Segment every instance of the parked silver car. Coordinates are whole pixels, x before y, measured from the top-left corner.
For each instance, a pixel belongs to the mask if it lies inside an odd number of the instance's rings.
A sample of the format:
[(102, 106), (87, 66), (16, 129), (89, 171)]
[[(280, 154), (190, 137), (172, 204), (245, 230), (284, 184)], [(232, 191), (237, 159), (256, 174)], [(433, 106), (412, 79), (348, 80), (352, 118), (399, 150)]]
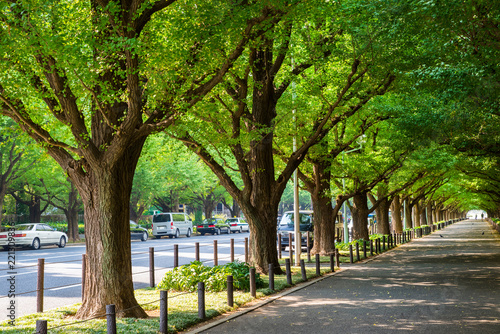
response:
[(6, 249), (19, 246), (30, 247), (37, 250), (43, 245), (56, 245), (60, 248), (64, 248), (68, 239), (67, 235), (63, 232), (58, 231), (46, 224), (42, 223), (36, 224), (20, 224), (6, 229), (6, 231), (0, 233), (0, 246)]
[(245, 219), (243, 218), (236, 217), (234, 218), (229, 218), (224, 222), (229, 225), (231, 233), (235, 233), (238, 232), (240, 233), (245, 232), (249, 232), (249, 226)]

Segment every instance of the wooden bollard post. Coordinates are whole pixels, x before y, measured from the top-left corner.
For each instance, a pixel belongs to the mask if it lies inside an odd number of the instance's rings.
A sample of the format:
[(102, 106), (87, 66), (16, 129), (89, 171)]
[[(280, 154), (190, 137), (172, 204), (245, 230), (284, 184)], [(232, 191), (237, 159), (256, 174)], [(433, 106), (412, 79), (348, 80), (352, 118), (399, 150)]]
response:
[(303, 259), (300, 260), (301, 273), (302, 279), (303, 281), (307, 281), (307, 277), (305, 267), (305, 263)]
[(198, 318), (202, 320), (206, 319), (205, 318), (205, 286), (204, 282), (198, 282)]
[(168, 333), (168, 291), (164, 290), (160, 290), (160, 314), (159, 318), (160, 324), (160, 333), (164, 334)]
[(230, 256), (231, 262), (234, 262), (235, 261), (234, 246), (234, 240), (232, 237), (230, 240)]
[(218, 253), (217, 244), (217, 240), (214, 240), (213, 244), (214, 250), (213, 248), (214, 258), (214, 266), (217, 266), (218, 264)]
[(269, 289), (273, 291), (274, 291), (274, 268), (273, 264), (269, 264), (269, 274), (268, 272), (269, 280)]
[(174, 244), (174, 268), (178, 267), (179, 265), (178, 259), (179, 255), (178, 250), (178, 244)]
[(353, 257), (353, 249), (352, 244), (349, 245), (349, 249), (350, 263), (352, 264), (354, 262)]
[(367, 257), (367, 245), (366, 240), (363, 240), (363, 255), (366, 260)]
[(360, 243), (356, 242), (356, 259), (359, 263), (360, 259), (360, 253), (359, 244)]
[(373, 256), (373, 241), (374, 240), (370, 239), (370, 256)]
[(311, 262), (311, 257), (310, 248), (311, 250), (310, 243), (311, 242), (310, 235), (310, 231), (307, 231), (307, 258), (308, 262)]
[(38, 263), (37, 284), (37, 312), (40, 312), (39, 313), (43, 312), (44, 292), (44, 259), (42, 258), (38, 259)]
[(107, 327), (107, 334), (116, 334), (116, 318), (115, 305), (113, 304), (109, 304), (111, 305), (106, 305), (106, 309)]
[(233, 277), (232, 275), (228, 275), (227, 278), (227, 302), (228, 306), (233, 307), (234, 303), (233, 292)]
[(382, 239), (383, 241), (383, 246), (382, 250), (384, 250), (385, 252), (386, 248), (386, 237), (384, 234)]
[(292, 285), (291, 268), (291, 260), (289, 259), (285, 259), (286, 274), (287, 282), (288, 285)]
[(336, 261), (337, 267), (341, 268), (340, 267), (340, 254), (338, 249), (335, 250)]
[(150, 247), (149, 250), (149, 276), (150, 286), (151, 288), (155, 287), (155, 273), (154, 254), (154, 247)]
[(320, 276), (321, 275), (320, 266), (320, 256), (319, 254), (315, 254), (316, 273), (316, 276)]
[(36, 325), (35, 334), (47, 334), (47, 320), (36, 320)]
[(289, 257), (292, 264), (293, 262), (293, 243), (292, 239), (293, 237), (293, 233), (289, 233)]
[(250, 292), (252, 297), (255, 298), (256, 298), (256, 270), (255, 268), (251, 268), (249, 269), (250, 279)]
[(85, 281), (86, 273), (85, 275), (86, 269), (86, 254), (82, 254), (82, 278), (81, 293), (81, 297), (83, 302), (85, 291)]
[(249, 253), (248, 238), (246, 238), (244, 239), (245, 251), (245, 262), (248, 263), (249, 261)]
[(335, 270), (334, 255), (334, 253), (331, 253), (330, 256), (330, 266), (331, 272), (334, 272)]
[(278, 243), (278, 258), (281, 259), (282, 257), (282, 247), (281, 245), (282, 235), (280, 232), (278, 235), (277, 245)]
[(195, 245), (195, 259), (196, 261), (200, 261), (200, 246), (199, 242), (196, 242)]

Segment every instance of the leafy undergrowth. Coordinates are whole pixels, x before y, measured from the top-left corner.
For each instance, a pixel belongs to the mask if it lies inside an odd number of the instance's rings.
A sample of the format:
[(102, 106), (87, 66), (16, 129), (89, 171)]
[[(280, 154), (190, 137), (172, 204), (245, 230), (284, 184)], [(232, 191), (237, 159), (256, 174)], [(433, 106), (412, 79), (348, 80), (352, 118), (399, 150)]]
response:
[[(73, 317), (81, 304), (75, 304), (70, 306), (58, 308), (41, 313), (32, 314), (18, 318), (14, 327), (9, 325), (6, 321), (0, 322), (0, 332), (10, 334), (35, 333), (36, 320), (47, 320), (49, 333), (107, 333), (106, 319), (97, 319), (78, 323)], [(117, 319), (117, 333), (159, 333), (159, 321), (158, 316), (160, 304), (159, 299), (160, 291), (153, 288), (135, 290), (137, 301), (151, 317), (147, 319), (121, 318)], [(174, 333), (184, 330), (199, 323), (197, 293), (169, 292), (168, 307), (168, 333)], [(205, 297), (206, 318), (208, 319), (233, 310), (253, 300), (252, 296), (247, 292), (236, 290), (234, 294), (234, 308), (227, 306), (227, 295), (226, 291), (216, 292), (206, 292)], [(261, 298), (290, 287), (286, 282), (286, 275), (275, 275), (275, 291), (270, 290), (268, 286), (268, 276), (260, 275), (264, 283), (264, 288), (257, 289), (257, 298)], [(292, 267), (292, 279), (293, 285), (302, 282), (300, 267)], [(315, 277), (315, 268), (305, 268), (308, 279)], [(323, 268), (322, 275), (330, 271)]]

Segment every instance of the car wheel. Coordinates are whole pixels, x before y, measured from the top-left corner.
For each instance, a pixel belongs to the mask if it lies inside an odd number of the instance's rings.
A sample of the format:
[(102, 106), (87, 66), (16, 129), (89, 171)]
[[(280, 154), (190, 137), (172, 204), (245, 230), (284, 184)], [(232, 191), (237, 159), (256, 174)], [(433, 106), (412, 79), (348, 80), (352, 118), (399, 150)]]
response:
[(217, 228), (215, 231), (216, 236), (217, 235), (220, 235), (221, 234), (221, 230)]
[(147, 232), (143, 232), (143, 234), (141, 238), (141, 241), (145, 242), (148, 238), (148, 234)]
[(66, 244), (66, 239), (63, 235), (60, 239), (60, 241), (58, 245), (59, 248), (64, 248)]
[(177, 229), (175, 233), (175, 238), (178, 238), (180, 235), (180, 233), (178, 229)]
[(40, 242), (38, 238), (35, 238), (32, 243), (32, 249), (36, 250), (40, 249)]
[(188, 237), (191, 237), (191, 229), (188, 229), (186, 236), (186, 237), (190, 238)]

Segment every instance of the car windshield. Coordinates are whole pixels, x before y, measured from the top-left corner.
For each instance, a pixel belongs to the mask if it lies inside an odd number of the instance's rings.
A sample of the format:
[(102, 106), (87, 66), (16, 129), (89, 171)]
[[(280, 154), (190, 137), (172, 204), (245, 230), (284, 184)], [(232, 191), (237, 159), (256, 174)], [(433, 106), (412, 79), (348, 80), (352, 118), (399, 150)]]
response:
[(209, 218), (207, 219), (206, 219), (202, 222), (210, 224), (214, 224), (218, 221), (217, 220), (216, 218)]
[[(280, 226), (293, 226), (294, 224), (294, 213), (285, 213), (280, 223)], [(306, 224), (312, 224), (312, 215), (307, 213), (299, 213), (299, 221), (301, 225)]]
[(238, 222), (238, 218), (230, 218), (226, 220), (227, 223), (234, 222)]
[(26, 231), (31, 230), (33, 229), (33, 225), (19, 225), (15, 226), (15, 229), (19, 231), (24, 231), (22, 230)]

